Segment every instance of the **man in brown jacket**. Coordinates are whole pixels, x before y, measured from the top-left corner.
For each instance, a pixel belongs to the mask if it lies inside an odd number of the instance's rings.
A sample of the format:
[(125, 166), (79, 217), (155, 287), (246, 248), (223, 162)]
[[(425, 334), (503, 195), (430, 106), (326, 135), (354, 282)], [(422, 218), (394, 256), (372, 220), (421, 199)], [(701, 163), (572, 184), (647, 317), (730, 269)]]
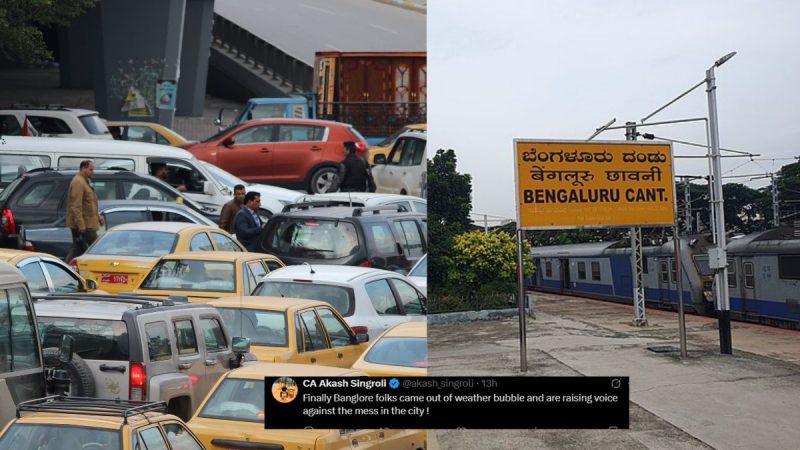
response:
[(245, 186), (238, 184), (234, 186), (234, 198), (223, 206), (220, 216), (220, 228), (234, 235), (235, 231), (235, 217), (244, 202), (245, 193)]
[(84, 253), (87, 248), (97, 239), (97, 231), (104, 222), (103, 218), (98, 213), (98, 204), (96, 192), (91, 183), (91, 179), (95, 166), (92, 160), (85, 160), (80, 162), (80, 170), (71, 181), (68, 194), (68, 201), (66, 223), (71, 230), (73, 243), (66, 260), (68, 262)]

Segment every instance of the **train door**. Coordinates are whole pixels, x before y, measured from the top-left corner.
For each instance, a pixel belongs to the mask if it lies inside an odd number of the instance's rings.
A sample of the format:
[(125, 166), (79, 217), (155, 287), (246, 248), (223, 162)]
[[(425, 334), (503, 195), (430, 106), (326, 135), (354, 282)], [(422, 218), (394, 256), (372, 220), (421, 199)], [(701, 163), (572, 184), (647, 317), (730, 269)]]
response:
[(739, 282), (740, 287), (739, 291), (742, 299), (742, 312), (746, 314), (751, 313), (756, 313), (755, 278), (755, 271), (753, 259), (752, 257), (743, 257), (741, 260), (740, 275), (737, 281)]
[(561, 284), (561, 288), (567, 290), (571, 289), (570, 275), (569, 264), (569, 259), (560, 259), (560, 268)]

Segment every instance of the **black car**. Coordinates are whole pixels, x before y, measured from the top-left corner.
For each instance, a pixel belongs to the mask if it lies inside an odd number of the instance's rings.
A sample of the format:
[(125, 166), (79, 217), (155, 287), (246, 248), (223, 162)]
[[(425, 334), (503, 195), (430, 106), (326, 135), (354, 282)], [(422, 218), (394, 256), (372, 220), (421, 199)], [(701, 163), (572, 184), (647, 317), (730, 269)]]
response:
[(306, 209), (280, 213), (271, 218), (260, 238), (258, 250), (278, 257), (288, 265), (306, 263), (315, 264), (354, 265), (407, 272), (427, 251), (427, 216), (401, 211), (394, 207), (366, 207), (362, 208), (334, 207), (315, 208), (303, 205)]
[[(98, 232), (100, 234), (117, 225), (136, 222), (183, 222), (215, 226), (214, 222), (184, 205), (174, 202), (163, 202), (136, 200), (103, 200), (98, 202), (98, 212), (103, 216), (105, 223)], [(20, 249), (48, 253), (62, 259), (66, 258), (72, 245), (72, 238), (70, 230), (66, 225), (66, 218), (62, 217), (52, 224), (23, 226), (19, 227)]]
[[(19, 232), (21, 226), (26, 226), (51, 224), (66, 216), (69, 183), (79, 170), (36, 169), (23, 174), (9, 184), (0, 194), (0, 246), (6, 248), (18, 248), (20, 243)], [(214, 216), (209, 209), (203, 207), (183, 196), (170, 185), (157, 178), (124, 170), (95, 170), (91, 181), (99, 200), (115, 200), (124, 199), (153, 201), (180, 202), (218, 224), (219, 216)]]

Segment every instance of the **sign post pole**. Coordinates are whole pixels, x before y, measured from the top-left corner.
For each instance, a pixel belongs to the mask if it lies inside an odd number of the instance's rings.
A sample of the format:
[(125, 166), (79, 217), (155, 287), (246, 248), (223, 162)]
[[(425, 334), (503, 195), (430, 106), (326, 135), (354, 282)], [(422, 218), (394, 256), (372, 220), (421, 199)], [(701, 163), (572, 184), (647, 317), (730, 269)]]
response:
[(518, 228), (517, 233), (517, 280), (518, 286), (517, 299), (519, 311), (520, 345), (520, 369), (522, 373), (527, 372), (527, 355), (526, 332), (525, 304), (524, 299), (526, 294), (525, 289), (523, 254), (523, 235), (524, 231)]

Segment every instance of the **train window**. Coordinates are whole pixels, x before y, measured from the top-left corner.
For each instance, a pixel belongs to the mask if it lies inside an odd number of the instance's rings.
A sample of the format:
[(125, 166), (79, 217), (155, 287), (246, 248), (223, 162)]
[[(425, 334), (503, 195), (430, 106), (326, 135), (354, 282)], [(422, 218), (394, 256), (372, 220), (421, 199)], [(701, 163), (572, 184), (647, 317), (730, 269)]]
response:
[(578, 279), (586, 280), (586, 267), (585, 262), (579, 262), (577, 263), (578, 271)]
[(667, 263), (666, 261), (661, 261), (660, 266), (661, 278), (662, 284), (668, 284), (669, 282), (669, 276), (668, 272)]
[(642, 268), (643, 274), (647, 274), (649, 273), (648, 258), (644, 257), (643, 256), (642, 263)]
[(545, 276), (549, 278), (552, 278), (552, 262), (550, 261), (546, 261), (545, 264)]
[(744, 279), (744, 283), (746, 288), (754, 288), (754, 267), (752, 262), (745, 262), (743, 265)]
[(783, 279), (800, 279), (800, 255), (781, 255), (779, 258), (779, 277)]
[(670, 259), (671, 265), (671, 279), (672, 283), (676, 283), (677, 281), (677, 269), (676, 260), (672, 259)]
[(728, 282), (728, 286), (734, 288), (736, 287), (737, 283), (736, 270), (736, 266), (733, 259), (727, 259)]
[(591, 263), (592, 275), (592, 280), (596, 281), (600, 281), (601, 279), (600, 264), (599, 262), (593, 262)]

